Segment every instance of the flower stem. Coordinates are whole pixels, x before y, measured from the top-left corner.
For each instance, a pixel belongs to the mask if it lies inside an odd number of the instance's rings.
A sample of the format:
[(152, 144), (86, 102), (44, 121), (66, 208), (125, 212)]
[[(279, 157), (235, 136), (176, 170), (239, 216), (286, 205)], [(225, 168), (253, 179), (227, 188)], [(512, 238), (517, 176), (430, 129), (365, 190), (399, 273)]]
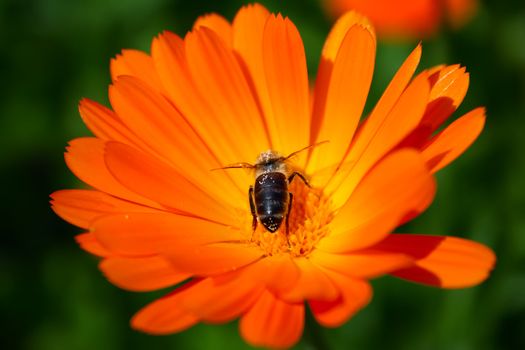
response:
[(329, 350), (328, 345), (324, 339), (319, 325), (314, 318), (310, 310), (306, 310), (305, 329), (305, 339), (309, 345), (309, 349), (316, 350)]

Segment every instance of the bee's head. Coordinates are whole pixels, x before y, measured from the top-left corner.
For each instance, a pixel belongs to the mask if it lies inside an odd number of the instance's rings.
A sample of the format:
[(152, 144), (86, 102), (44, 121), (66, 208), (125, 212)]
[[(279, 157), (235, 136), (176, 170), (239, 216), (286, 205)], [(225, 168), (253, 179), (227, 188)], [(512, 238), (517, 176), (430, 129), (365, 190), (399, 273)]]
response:
[(277, 172), (275, 171), (286, 173), (286, 169), (285, 158), (275, 151), (271, 150), (268, 150), (261, 153), (257, 158), (255, 166), (257, 175), (262, 173), (271, 172)]
[(267, 150), (259, 154), (256, 161), (256, 165), (259, 166), (265, 166), (273, 164), (280, 161), (284, 160), (284, 159), (280, 154), (275, 151), (271, 150)]

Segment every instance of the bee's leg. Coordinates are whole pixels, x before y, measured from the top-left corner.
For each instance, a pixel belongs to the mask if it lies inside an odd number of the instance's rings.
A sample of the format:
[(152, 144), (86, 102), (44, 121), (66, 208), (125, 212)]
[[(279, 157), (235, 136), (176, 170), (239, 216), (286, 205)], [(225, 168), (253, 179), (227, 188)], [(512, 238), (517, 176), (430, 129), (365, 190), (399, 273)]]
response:
[(252, 237), (253, 239), (253, 234), (255, 231), (257, 227), (257, 219), (253, 194), (253, 186), (250, 186), (248, 196), (249, 194), (249, 200), (250, 208), (252, 216)]
[(289, 240), (289, 218), (292, 207), (293, 197), (293, 195), (290, 191), (289, 195), (289, 199), (287, 212), (285, 221), (286, 229), (286, 236), (288, 247), (291, 248), (291, 246)]
[(288, 182), (291, 183), (295, 177), (296, 176), (298, 176), (304, 183), (307, 187), (311, 187), (309, 183), (306, 179), (301, 173), (297, 172), (293, 172), (288, 178)]

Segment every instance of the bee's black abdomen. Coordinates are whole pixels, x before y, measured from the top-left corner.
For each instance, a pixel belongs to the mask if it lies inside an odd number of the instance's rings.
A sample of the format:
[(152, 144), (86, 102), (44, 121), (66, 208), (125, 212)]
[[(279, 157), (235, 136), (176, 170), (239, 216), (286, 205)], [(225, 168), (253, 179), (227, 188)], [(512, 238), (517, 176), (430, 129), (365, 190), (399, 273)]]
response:
[(289, 193), (288, 192), (288, 181), (285, 175), (279, 172), (269, 172), (258, 176), (255, 182), (254, 191), (253, 192), (257, 215), (262, 225), (269, 231), (273, 233), (279, 229), (285, 216), (288, 204)]
[(261, 223), (266, 229), (272, 233), (273, 233), (278, 230), (281, 225), (283, 221), (284, 216), (282, 215), (277, 215), (273, 214), (275, 215), (263, 215), (259, 216)]

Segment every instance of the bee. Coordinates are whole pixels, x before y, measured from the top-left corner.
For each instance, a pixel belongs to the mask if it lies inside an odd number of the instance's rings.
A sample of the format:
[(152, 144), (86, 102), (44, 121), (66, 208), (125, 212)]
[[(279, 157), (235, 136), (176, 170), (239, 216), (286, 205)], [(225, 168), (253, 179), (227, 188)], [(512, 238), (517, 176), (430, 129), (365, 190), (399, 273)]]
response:
[(281, 226), (284, 220), (286, 227), (286, 232), (288, 235), (288, 223), (293, 201), (293, 194), (288, 190), (289, 186), (296, 177), (302, 180), (305, 185), (311, 187), (304, 175), (297, 171), (292, 171), (292, 167), (287, 163), (291, 158), (303, 151), (327, 142), (326, 140), (313, 145), (308, 146), (292, 153), (287, 156), (282, 156), (275, 151), (271, 150), (265, 151), (259, 154), (255, 164), (245, 163), (240, 163), (229, 165), (218, 169), (247, 168), (255, 170), (255, 183), (249, 187), (248, 193), (248, 197), (252, 219), (252, 228), (255, 232), (259, 221), (265, 229), (271, 233), (275, 233)]

